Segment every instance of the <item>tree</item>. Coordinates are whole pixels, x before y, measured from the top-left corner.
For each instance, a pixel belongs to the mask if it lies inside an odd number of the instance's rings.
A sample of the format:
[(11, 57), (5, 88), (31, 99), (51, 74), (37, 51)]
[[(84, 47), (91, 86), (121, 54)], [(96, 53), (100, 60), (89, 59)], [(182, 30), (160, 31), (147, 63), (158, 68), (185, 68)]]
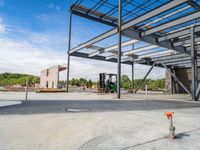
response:
[(80, 78), (79, 81), (81, 86), (82, 86), (86, 85), (87, 81), (86, 79), (82, 78)]
[(122, 75), (121, 80), (121, 87), (127, 89), (131, 88), (130, 87), (131, 82), (128, 76), (126, 75)]
[(39, 83), (39, 77), (31, 75), (24, 74), (12, 73), (4, 73), (0, 74), (0, 86), (12, 86), (18, 84), (20, 84), (24, 86), (26, 85), (26, 81), (28, 77), (29, 81), (30, 85), (34, 85), (35, 83)]
[(32, 81), (34, 84), (39, 83), (40, 83), (40, 78), (38, 77), (33, 77)]
[(80, 83), (78, 79), (75, 79), (75, 84), (76, 86), (80, 86)]
[(74, 78), (72, 78), (72, 80), (70, 82), (72, 86), (76, 85), (76, 82)]
[(87, 88), (91, 88), (93, 84), (91, 80), (89, 78), (89, 81), (87, 81), (87, 85), (86, 83)]

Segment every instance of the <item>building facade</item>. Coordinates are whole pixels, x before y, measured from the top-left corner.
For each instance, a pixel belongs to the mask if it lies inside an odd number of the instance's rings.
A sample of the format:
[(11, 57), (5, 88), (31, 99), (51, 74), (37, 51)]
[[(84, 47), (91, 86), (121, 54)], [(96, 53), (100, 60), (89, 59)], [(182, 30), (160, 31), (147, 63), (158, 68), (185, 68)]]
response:
[(40, 88), (58, 88), (59, 80), (59, 72), (64, 70), (67, 68), (59, 65), (56, 66), (53, 66), (44, 70), (41, 71), (40, 82)]
[[(182, 83), (190, 92), (191, 90), (191, 68), (178, 68), (171, 70)], [(184, 89), (175, 81), (174, 80), (168, 72), (166, 70), (166, 76), (165, 81), (166, 81), (165, 85), (166, 89), (166, 93), (174, 93), (181, 94), (186, 93)], [(200, 68), (198, 68), (198, 80), (200, 77)]]

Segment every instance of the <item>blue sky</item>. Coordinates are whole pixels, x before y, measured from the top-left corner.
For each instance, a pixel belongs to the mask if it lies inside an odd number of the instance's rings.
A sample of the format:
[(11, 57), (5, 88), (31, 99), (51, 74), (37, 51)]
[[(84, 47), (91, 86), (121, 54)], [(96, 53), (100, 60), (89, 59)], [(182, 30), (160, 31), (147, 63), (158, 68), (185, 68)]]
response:
[[(26, 73), (40, 75), (40, 71), (45, 68), (53, 65), (64, 64), (68, 63), (66, 53), (67, 49), (68, 17), (68, 10), (70, 6), (74, 1), (72, 0), (0, 0), (0, 73), (5, 72), (13, 72)], [(71, 77), (81, 77), (90, 78), (96, 80), (98, 77), (98, 72), (116, 72), (116, 64), (77, 58), (72, 58), (71, 67)], [(81, 18), (77, 16), (73, 17), (72, 46), (76, 46), (81, 43), (110, 29), (110, 27)], [(136, 67), (136, 78), (142, 78), (149, 67), (138, 65)], [(164, 75), (164, 70), (156, 68), (150, 77), (153, 78), (162, 78)], [(122, 73), (130, 76), (131, 70), (131, 66), (123, 65)], [(108, 39), (104, 45), (114, 45), (112, 44), (118, 40), (114, 37)], [(62, 72), (61, 78), (65, 78), (65, 72)]]

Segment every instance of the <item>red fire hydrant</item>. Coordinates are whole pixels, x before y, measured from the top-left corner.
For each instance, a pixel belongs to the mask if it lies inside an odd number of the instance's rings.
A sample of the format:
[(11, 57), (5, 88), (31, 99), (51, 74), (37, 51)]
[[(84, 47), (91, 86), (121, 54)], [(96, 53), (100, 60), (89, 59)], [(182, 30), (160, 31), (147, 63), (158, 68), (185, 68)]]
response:
[(170, 124), (169, 129), (170, 131), (169, 138), (174, 139), (175, 137), (175, 127), (173, 125), (173, 121), (172, 117), (174, 113), (175, 112), (165, 112), (164, 114), (168, 117), (166, 118), (170, 120)]

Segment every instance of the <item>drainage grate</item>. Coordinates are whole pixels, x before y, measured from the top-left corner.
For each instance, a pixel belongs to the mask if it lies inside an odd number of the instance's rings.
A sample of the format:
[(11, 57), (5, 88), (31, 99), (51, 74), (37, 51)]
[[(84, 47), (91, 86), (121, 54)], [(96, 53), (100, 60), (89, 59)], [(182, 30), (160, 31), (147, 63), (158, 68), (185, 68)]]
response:
[(64, 111), (71, 112), (84, 112), (89, 110), (89, 109), (75, 108), (65, 108)]

